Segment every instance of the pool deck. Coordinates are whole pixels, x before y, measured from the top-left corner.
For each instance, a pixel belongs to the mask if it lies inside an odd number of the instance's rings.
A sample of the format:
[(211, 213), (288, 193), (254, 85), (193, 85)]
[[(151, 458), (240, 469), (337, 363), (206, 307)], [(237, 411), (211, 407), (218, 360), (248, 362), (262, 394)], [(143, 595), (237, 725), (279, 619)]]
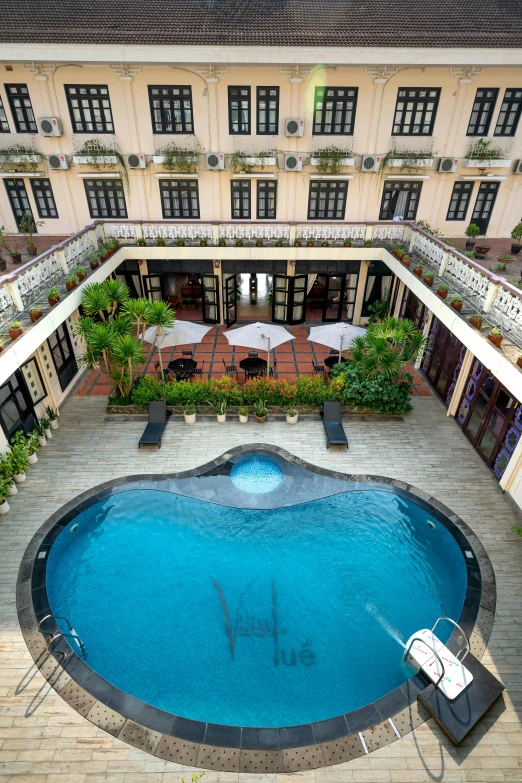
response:
[[(507, 686), (503, 696), (459, 748), (455, 748), (431, 719), (398, 741), (355, 760), (332, 767), (281, 775), (281, 780), (308, 783), (391, 783), (435, 781), (522, 781), (522, 542), (511, 530), (512, 524), (522, 525), (522, 519), (436, 397), (415, 397), (413, 412), (401, 420), (345, 419), (350, 451), (327, 450), (321, 421), (301, 421), (294, 428), (283, 422), (251, 423), (200, 421), (192, 428), (178, 422), (168, 423), (161, 451), (142, 453), (136, 447), (144, 422), (104, 422), (104, 400), (99, 397), (73, 397), (62, 410), (59, 429), (44, 449), (17, 496), (12, 499), (11, 512), (0, 520), (0, 783), (178, 783), (182, 777), (188, 783), (192, 768), (157, 759), (115, 738), (88, 722), (54, 692), (35, 668), (19, 630), (15, 607), (15, 585), (20, 561), (27, 543), (44, 520), (71, 498), (97, 484), (122, 475), (179, 471), (202, 465), (236, 445), (265, 442), (273, 444), (319, 466), (349, 473), (376, 474), (403, 480), (435, 496), (462, 517), (479, 536), (491, 559), (497, 579), (497, 612), (491, 639), (482, 662)], [(207, 783), (275, 783), (276, 774), (243, 774), (207, 771), (203, 780)]]

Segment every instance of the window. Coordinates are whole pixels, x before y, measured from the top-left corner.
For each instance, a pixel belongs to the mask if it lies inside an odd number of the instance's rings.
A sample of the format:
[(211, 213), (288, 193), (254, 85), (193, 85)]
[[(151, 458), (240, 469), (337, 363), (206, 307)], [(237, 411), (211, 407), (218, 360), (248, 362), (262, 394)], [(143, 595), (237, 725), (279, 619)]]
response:
[(324, 134), (353, 135), (358, 88), (339, 88), (315, 87), (313, 134)]
[(277, 184), (275, 180), (257, 180), (257, 219), (276, 219), (276, 202)]
[(465, 220), (473, 188), (473, 182), (455, 182), (452, 193), (449, 207), (446, 219), (449, 221), (460, 220)]
[(393, 181), (386, 181), (384, 187), (379, 220), (391, 220), (395, 217), (402, 220), (412, 220), (416, 217), (419, 200), (423, 182)]
[(31, 179), (31, 184), (33, 192), (33, 196), (37, 207), (39, 217), (45, 219), (59, 218), (50, 181), (49, 179)]
[(192, 95), (190, 86), (149, 86), (149, 96), (153, 130), (153, 134), (172, 133), (194, 134)]
[(68, 329), (66, 323), (62, 323), (57, 329), (48, 339), (48, 343), (56, 370), (62, 392), (64, 391), (78, 372), (78, 369)]
[(440, 93), (440, 88), (422, 89), (399, 88), (393, 124), (392, 135), (432, 135)]
[(499, 89), (478, 89), (476, 94), (469, 122), (467, 132), (467, 136), (482, 136), (488, 134), (494, 108), (497, 98)]
[(277, 135), (278, 131), (279, 115), (279, 87), (257, 87), (257, 135)]
[(84, 180), (86, 195), (88, 200), (90, 215), (91, 218), (115, 217), (123, 218), (127, 218), (127, 213), (122, 181), (114, 179)]
[(236, 87), (228, 86), (229, 110), (229, 133), (232, 135), (250, 135), (250, 112), (251, 92), (250, 87)]
[(74, 133), (114, 133), (114, 127), (108, 88), (104, 85), (91, 86), (87, 85), (65, 85), (66, 94)]
[(37, 133), (37, 127), (28, 91), (27, 85), (23, 84), (6, 84), (5, 86), (9, 102), (15, 125), (16, 131), (20, 133)]
[(308, 212), (308, 219), (340, 220), (344, 219), (345, 213), (348, 184), (347, 181), (325, 180), (326, 181), (312, 180), (310, 184)]
[(18, 227), (24, 215), (28, 213), (32, 215), (31, 207), (23, 179), (15, 178), (4, 179), (7, 194), (10, 202), (10, 204)]
[(182, 218), (200, 218), (199, 207), (198, 182), (194, 180), (181, 180), (160, 180), (160, 190), (162, 205), (163, 219)]
[(514, 136), (516, 132), (522, 109), (522, 89), (506, 89), (494, 133), (495, 136)]
[(251, 215), (251, 185), (250, 180), (231, 180), (231, 213), (233, 219), (250, 219)]
[(31, 432), (36, 422), (34, 415), (34, 406), (44, 398), (46, 393), (38, 367), (34, 358), (30, 360), (18, 370), (4, 383), (0, 387), (0, 423), (6, 437), (10, 440), (17, 431), (21, 430), (27, 433)]
[(0, 97), (0, 132), (5, 133), (10, 131), (6, 113), (2, 99)]

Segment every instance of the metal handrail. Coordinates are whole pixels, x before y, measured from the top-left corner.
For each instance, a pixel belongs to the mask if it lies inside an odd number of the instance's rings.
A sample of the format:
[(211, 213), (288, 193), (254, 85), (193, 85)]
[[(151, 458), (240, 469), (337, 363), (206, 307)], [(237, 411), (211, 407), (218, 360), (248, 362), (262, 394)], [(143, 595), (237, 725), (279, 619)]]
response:
[[(66, 616), (58, 616), (53, 614), (49, 614), (42, 618), (37, 625), (37, 630), (51, 637), (47, 645), (47, 649), (49, 649), (54, 640), (60, 637), (74, 639), (78, 646), (80, 651), (83, 656), (87, 656), (87, 650), (83, 642), (74, 629)], [(61, 620), (65, 621), (69, 629), (69, 633), (60, 631), (56, 633), (42, 629), (40, 626), (46, 620), (51, 618), (57, 620), (61, 619)], [(66, 654), (60, 650), (56, 651), (62, 653), (66, 658)]]
[(445, 668), (441, 658), (440, 657), (433, 647), (424, 640), (419, 637), (413, 637), (411, 640), (409, 645), (404, 654), (406, 658), (406, 656), (409, 652), (414, 641), (420, 641), (434, 653), (440, 664), (442, 669), (442, 673), (436, 683), (433, 684), (437, 689), (439, 684), (445, 675)]
[[(459, 650), (455, 657), (462, 662), (470, 651), (470, 644), (469, 639), (466, 633), (459, 624), (450, 618), (445, 616), (440, 616), (436, 621), (431, 630), (432, 634), (440, 620), (445, 620), (449, 622), (461, 632), (465, 640), (466, 644), (466, 651)], [(459, 658), (459, 655), (464, 652), (462, 659)]]

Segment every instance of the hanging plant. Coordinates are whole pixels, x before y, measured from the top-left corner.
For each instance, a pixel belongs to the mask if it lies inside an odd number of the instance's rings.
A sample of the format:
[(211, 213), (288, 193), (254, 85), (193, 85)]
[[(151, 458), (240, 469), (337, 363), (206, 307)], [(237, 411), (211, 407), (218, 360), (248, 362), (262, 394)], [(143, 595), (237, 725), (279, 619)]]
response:
[[(178, 146), (175, 142), (170, 143), (161, 148), (154, 157), (156, 162), (161, 162), (163, 166), (166, 170), (182, 174), (187, 174), (196, 173), (200, 155), (202, 151), (201, 145), (197, 139), (194, 139), (194, 146), (190, 148)], [(155, 159), (158, 157), (163, 159), (159, 161)]]
[(36, 171), (38, 162), (41, 161), (41, 156), (32, 147), (21, 145), (12, 145), (0, 150), (0, 168), (5, 171), (14, 169), (20, 172), (32, 172)]
[(331, 145), (315, 151), (312, 154), (305, 162), (309, 165), (313, 159), (314, 163), (311, 165), (316, 165), (319, 173), (324, 174), (329, 174), (333, 175), (340, 174), (345, 165), (345, 159), (353, 157), (353, 153), (351, 150)]
[(96, 139), (91, 139), (86, 141), (73, 157), (73, 162), (82, 165), (88, 165), (96, 171), (109, 170), (119, 170), (122, 176), (125, 190), (129, 193), (130, 187), (128, 173), (124, 157), (116, 148), (106, 146), (102, 141)]

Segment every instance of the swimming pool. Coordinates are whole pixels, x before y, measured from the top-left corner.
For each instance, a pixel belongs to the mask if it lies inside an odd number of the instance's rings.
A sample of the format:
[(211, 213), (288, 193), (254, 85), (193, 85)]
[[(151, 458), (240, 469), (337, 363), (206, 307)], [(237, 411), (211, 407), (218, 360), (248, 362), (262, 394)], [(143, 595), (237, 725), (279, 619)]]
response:
[[(415, 673), (402, 662), (403, 643), (414, 631), (431, 626), (440, 615), (459, 619), (467, 588), (467, 567), (459, 544), (438, 518), (416, 502), (383, 486), (359, 485), (335, 494), (280, 508), (233, 508), (158, 489), (130, 489), (98, 501), (79, 514), (56, 538), (48, 556), (46, 587), (52, 613), (68, 617), (89, 651), (85, 662), (115, 687), (167, 712), (198, 721), (239, 726), (279, 727), (321, 721), (356, 710), (399, 688)], [(224, 487), (231, 477), (225, 475), (218, 478)]]

